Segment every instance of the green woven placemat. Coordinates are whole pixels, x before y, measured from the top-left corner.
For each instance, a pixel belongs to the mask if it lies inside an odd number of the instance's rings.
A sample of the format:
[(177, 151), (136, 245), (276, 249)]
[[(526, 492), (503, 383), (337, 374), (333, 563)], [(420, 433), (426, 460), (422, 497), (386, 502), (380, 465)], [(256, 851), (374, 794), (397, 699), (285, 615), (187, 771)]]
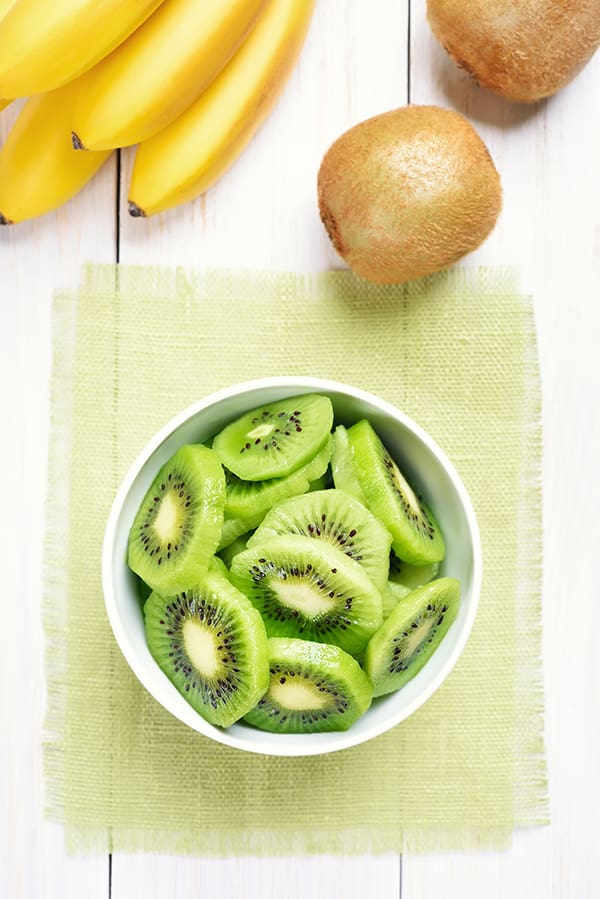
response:
[[(532, 307), (509, 272), (491, 269), (459, 270), (404, 287), (369, 286), (344, 271), (315, 275), (215, 272), (191, 275), (176, 271), (106, 266), (87, 268), (81, 289), (56, 295), (54, 306), (54, 362), (49, 483), (45, 621), (48, 638), (47, 801), (49, 817), (63, 822), (71, 851), (140, 849), (197, 854), (414, 851), (508, 845), (514, 827), (545, 823), (547, 816), (540, 661), (541, 512), (540, 480), (540, 394)], [(101, 541), (109, 506), (123, 474), (149, 437), (177, 411), (213, 390), (241, 380), (276, 374), (328, 377), (359, 386), (390, 400), (427, 428), (454, 461), (473, 498), (482, 533), (484, 556), (483, 592), (474, 630), (463, 656), (441, 689), (413, 717), (370, 743), (328, 756), (288, 759), (254, 756), (212, 743), (175, 720), (142, 689), (122, 657), (105, 616), (100, 578)]]

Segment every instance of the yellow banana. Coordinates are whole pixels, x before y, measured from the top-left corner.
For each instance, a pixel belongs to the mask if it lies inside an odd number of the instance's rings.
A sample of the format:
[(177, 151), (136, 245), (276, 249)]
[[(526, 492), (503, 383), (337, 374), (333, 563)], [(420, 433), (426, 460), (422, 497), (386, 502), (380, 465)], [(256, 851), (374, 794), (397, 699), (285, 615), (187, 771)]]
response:
[(95, 150), (127, 146), (147, 139), (166, 127), (192, 104), (234, 54), (254, 23), (266, 0), (167, 0), (148, 20), (109, 56), (92, 69), (85, 78), (75, 113), (73, 128), (75, 146)]
[(17, 0), (0, 0), (0, 22), (2, 21), (9, 11), (15, 4)]
[(13, 224), (45, 213), (64, 203), (86, 184), (112, 152), (82, 153), (73, 149), (71, 141), (71, 120), (80, 85), (75, 81), (55, 91), (30, 98), (21, 111), (0, 152), (0, 224)]
[(51, 0), (18, 0), (0, 23), (0, 96), (7, 97), (27, 96), (52, 90), (76, 78), (108, 54), (134, 31), (160, 4), (163, 0)]
[(129, 211), (132, 216), (150, 215), (188, 201), (206, 191), (237, 158), (268, 114), (290, 74), (302, 47), (309, 25), (315, 0), (270, 0), (244, 43), (225, 68), (195, 103), (163, 131), (139, 146), (134, 164), (129, 195)]
[[(17, 0), (0, 0), (0, 23), (16, 1)], [(10, 104), (13, 100), (0, 97), (0, 111)]]
[(0, 22), (4, 18), (13, 5), (15, 4), (16, 0), (0, 0)]

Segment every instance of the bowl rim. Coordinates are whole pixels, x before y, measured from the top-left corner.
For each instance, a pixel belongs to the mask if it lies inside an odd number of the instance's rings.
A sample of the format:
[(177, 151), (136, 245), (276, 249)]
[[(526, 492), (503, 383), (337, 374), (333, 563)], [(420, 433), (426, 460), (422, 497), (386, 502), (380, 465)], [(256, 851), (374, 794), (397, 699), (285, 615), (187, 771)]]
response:
[[(298, 376), (276, 376), (242, 381), (215, 391), (187, 406), (169, 420), (153, 435), (134, 459), (120, 483), (111, 505), (106, 523), (102, 546), (101, 577), (105, 608), (116, 641), (128, 665), (147, 692), (172, 715), (202, 735), (227, 746), (256, 754), (285, 757), (321, 755), (343, 750), (366, 742), (388, 731), (408, 718), (430, 698), (452, 671), (470, 636), (479, 604), (482, 579), (482, 549), (480, 532), (474, 508), (467, 490), (454, 465), (440, 446), (422, 427), (403, 411), (386, 400), (366, 390), (332, 379)], [(416, 436), (429, 450), (446, 473), (456, 491), (466, 519), (472, 552), (471, 596), (468, 611), (451, 653), (436, 676), (413, 700), (382, 724), (353, 734), (352, 729), (327, 735), (337, 739), (335, 746), (323, 747), (318, 742), (301, 747), (286, 744), (269, 746), (269, 739), (277, 735), (265, 733), (266, 746), (251, 745), (224, 729), (214, 727), (190, 707), (200, 726), (183, 719), (160, 699), (148, 685), (135, 647), (120, 617), (113, 581), (113, 560), (116, 532), (122, 509), (130, 490), (143, 467), (157, 450), (177, 429), (199, 413), (226, 400), (259, 390), (280, 388), (287, 390), (293, 387), (318, 392), (342, 394), (376, 407), (386, 415), (399, 422)]]

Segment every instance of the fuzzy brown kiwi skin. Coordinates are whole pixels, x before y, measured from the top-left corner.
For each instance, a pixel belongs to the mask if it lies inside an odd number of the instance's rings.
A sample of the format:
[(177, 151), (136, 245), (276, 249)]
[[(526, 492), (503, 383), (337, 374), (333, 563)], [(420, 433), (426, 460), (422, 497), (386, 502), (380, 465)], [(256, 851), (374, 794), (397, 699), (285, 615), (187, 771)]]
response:
[(432, 31), (455, 62), (470, 73), (479, 84), (513, 101), (531, 103), (552, 95), (574, 78), (600, 45), (600, 0), (563, 0), (517, 0), (427, 0), (427, 15)]
[(331, 241), (334, 248), (339, 255), (344, 257), (346, 252), (337, 224), (335, 217), (322, 198), (319, 198), (319, 208), (321, 220)]
[(433, 106), (408, 106), (367, 119), (342, 134), (326, 152), (318, 172), (317, 187), (320, 216), (336, 250), (356, 274), (374, 283), (400, 283), (422, 277), (450, 266), (480, 245), (494, 227), (502, 205), (502, 192), (499, 177), (487, 148), (469, 122), (457, 112)]

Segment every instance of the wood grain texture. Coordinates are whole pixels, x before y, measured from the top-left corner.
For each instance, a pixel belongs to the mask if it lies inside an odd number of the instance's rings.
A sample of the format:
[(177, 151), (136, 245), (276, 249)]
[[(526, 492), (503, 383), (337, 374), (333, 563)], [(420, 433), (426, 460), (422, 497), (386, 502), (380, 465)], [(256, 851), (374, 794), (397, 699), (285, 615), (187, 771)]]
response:
[(344, 858), (328, 856), (300, 858), (251, 858), (223, 860), (174, 859), (168, 856), (121, 856), (114, 858), (112, 899), (126, 899), (143, 895), (145, 899), (160, 899), (217, 897), (223, 899), (263, 899), (274, 897), (278, 899), (298, 899), (305, 896), (315, 899), (346, 899), (346, 897), (373, 896), (383, 899), (400, 899), (401, 870), (399, 857), (394, 855)]
[[(161, 264), (200, 268), (204, 267), (265, 268), (313, 271), (341, 265), (319, 220), (316, 202), (316, 176), (323, 152), (341, 131), (367, 116), (407, 101), (407, 9), (403, 5), (380, 0), (375, 5), (353, 0), (347, 4), (319, 2), (301, 59), (273, 113), (239, 160), (207, 194), (192, 203), (146, 220), (129, 218), (126, 209), (127, 186), (134, 152), (125, 153), (122, 167), (120, 260), (124, 263)], [(126, 855), (113, 856), (113, 899), (140, 894), (182, 899), (192, 896), (218, 895), (232, 899), (255, 896), (265, 899), (304, 896), (338, 896), (353, 899), (372, 892), (382, 899), (400, 899), (399, 861), (398, 857), (345, 859), (327, 857), (302, 859), (175, 860), (165, 855), (133, 860)]]
[(534, 295), (542, 377), (544, 442), (544, 538), (543, 645), (546, 697), (546, 732), (552, 825), (537, 831), (516, 833), (512, 851), (478, 856), (405, 857), (403, 899), (427, 899), (440, 895), (524, 899), (533, 895), (585, 899), (600, 895), (600, 873), (594, 857), (596, 838), (595, 811), (600, 793), (600, 769), (594, 756), (600, 733), (597, 701), (600, 694), (600, 667), (593, 627), (598, 597), (589, 585), (600, 534), (593, 512), (600, 497), (597, 461), (600, 456), (600, 433), (597, 398), (600, 385), (600, 369), (595, 358), (600, 325), (600, 190), (596, 173), (600, 156), (600, 128), (595, 110), (600, 82), (600, 53), (595, 57), (574, 82), (550, 100), (531, 106), (513, 105), (477, 87), (466, 74), (458, 71), (431, 35), (425, 19), (425, 0), (412, 0), (412, 101), (450, 105), (467, 115), (487, 143), (503, 179), (505, 203), (496, 231), (467, 262), (519, 265), (524, 289)]
[(124, 154), (121, 188), (121, 261), (127, 263), (151, 263), (197, 267), (272, 268), (298, 270), (317, 270), (340, 263), (319, 220), (316, 199), (316, 177), (322, 155), (341, 130), (388, 106), (405, 102), (407, 86), (407, 15), (405, 5), (378, 0), (373, 5), (354, 0), (346, 3), (318, 2), (302, 56), (276, 107), (244, 153), (213, 188), (193, 202), (148, 219), (131, 219), (125, 208), (133, 151)]
[[(41, 619), (43, 542), (49, 407), (51, 299), (54, 287), (76, 285), (81, 263), (89, 259), (114, 261), (115, 235), (115, 165), (111, 162), (77, 198), (61, 209), (38, 220), (0, 229), (0, 332), (3, 346), (0, 356), (0, 378), (4, 424), (0, 446), (1, 466), (6, 473), (0, 529), (3, 565), (3, 647), (0, 656), (0, 717), (3, 723), (0, 756), (0, 895), (15, 899), (69, 899), (84, 896), (94, 899), (107, 899), (108, 859), (72, 860), (64, 854), (62, 828), (43, 821), (44, 791), (41, 745), (46, 704), (44, 669), (44, 638)], [(15, 104), (0, 114), (2, 141), (22, 104)]]

